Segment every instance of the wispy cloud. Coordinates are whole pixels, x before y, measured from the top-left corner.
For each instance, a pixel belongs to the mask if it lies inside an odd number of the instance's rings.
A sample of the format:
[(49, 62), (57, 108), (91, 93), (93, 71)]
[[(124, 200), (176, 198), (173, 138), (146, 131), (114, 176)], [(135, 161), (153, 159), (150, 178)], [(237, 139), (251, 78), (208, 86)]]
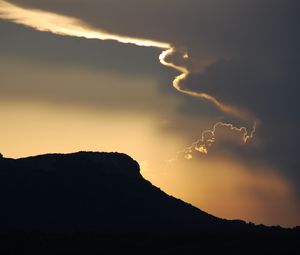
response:
[[(188, 68), (172, 62), (173, 55), (179, 56), (181, 62), (183, 62), (190, 57), (186, 51), (174, 47), (169, 43), (139, 38), (125, 36), (114, 34), (101, 30), (93, 28), (80, 20), (75, 18), (46, 11), (34, 9), (32, 10), (20, 7), (1, 0), (0, 3), (0, 18), (30, 27), (40, 31), (50, 32), (58, 35), (80, 37), (89, 39), (108, 40), (113, 40), (122, 43), (126, 43), (144, 47), (153, 47), (162, 49), (166, 49), (159, 56), (160, 63), (166, 66), (173, 68), (181, 73), (180, 75), (176, 76), (173, 82), (173, 85), (176, 90), (187, 95), (211, 101), (222, 111), (227, 114), (229, 114), (248, 122), (255, 121), (255, 118), (249, 113), (234, 106), (225, 104), (216, 98), (206, 93), (199, 93), (186, 88), (182, 83), (190, 73)], [(233, 126), (233, 124), (229, 124), (236, 130), (240, 129), (245, 130), (247, 136), (249, 136), (245, 127), (238, 128)], [(202, 152), (207, 152), (207, 149), (203, 148)], [(252, 136), (254, 131), (250, 131)], [(209, 131), (204, 131), (204, 133), (209, 132)]]

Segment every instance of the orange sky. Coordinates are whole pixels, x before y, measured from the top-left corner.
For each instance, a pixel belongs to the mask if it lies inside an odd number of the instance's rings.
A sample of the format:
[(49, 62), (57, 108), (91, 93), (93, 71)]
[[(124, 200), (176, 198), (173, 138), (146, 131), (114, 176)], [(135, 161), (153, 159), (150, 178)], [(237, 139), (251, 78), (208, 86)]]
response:
[(2, 123), (0, 130), (0, 142), (1, 152), (7, 157), (19, 157), (54, 152), (70, 152), (83, 150), (102, 151), (113, 151), (126, 152), (140, 163), (143, 176), (168, 193), (184, 200), (210, 213), (220, 217), (233, 219), (240, 218), (248, 221), (270, 225), (280, 224), (286, 226), (291, 226), (299, 224), (299, 210), (292, 187), (282, 176), (274, 174), (270, 169), (260, 170), (231, 157), (207, 158), (186, 160), (182, 156), (169, 164), (168, 159), (176, 155), (176, 148), (184, 147), (184, 141), (173, 134), (167, 134), (159, 129), (160, 121), (139, 115), (107, 114), (103, 112), (93, 112), (74, 107), (49, 105), (42, 103), (14, 102), (1, 102), (0, 112)]
[[(188, 62), (188, 55), (184, 47), (176, 49), (164, 40), (153, 40), (110, 33), (92, 26), (77, 18), (40, 10), (17, 7), (0, 0), (0, 19), (0, 32), (6, 35), (1, 51), (0, 66), (0, 152), (6, 157), (21, 157), (52, 152), (99, 151), (115, 151), (127, 153), (139, 162), (143, 176), (165, 191), (210, 213), (223, 218), (238, 219), (270, 225), (294, 226), (300, 224), (300, 207), (294, 183), (284, 174), (281, 168), (266, 164), (259, 160), (251, 162), (225, 148), (229, 145), (237, 146), (241, 150), (248, 145), (243, 138), (252, 136), (250, 132), (255, 118), (251, 112), (230, 104), (226, 105), (205, 93), (192, 92), (180, 84), (190, 75), (188, 68), (179, 66), (182, 61), (189, 67), (200, 66), (198, 74), (217, 61), (214, 57), (209, 57), (198, 63)], [(241, 124), (236, 128), (230, 125), (223, 125), (224, 130), (218, 133), (217, 153), (210, 154), (210, 150), (214, 143), (206, 144), (205, 151), (208, 155), (197, 153), (193, 145), (188, 158), (181, 151), (200, 139), (205, 130), (212, 129), (216, 122), (238, 118)], [(254, 150), (263, 145), (263, 139), (255, 134), (249, 147)], [(204, 110), (198, 114), (186, 108), (189, 103)], [(165, 53), (158, 59), (161, 49), (169, 49), (170, 57)], [(172, 80), (177, 92), (170, 86)], [(189, 94), (201, 100), (190, 98)], [(19, 24), (12, 26), (9, 21)], [(171, 67), (176, 70), (170, 70), (164, 66)], [(247, 128), (240, 128), (246, 123)]]

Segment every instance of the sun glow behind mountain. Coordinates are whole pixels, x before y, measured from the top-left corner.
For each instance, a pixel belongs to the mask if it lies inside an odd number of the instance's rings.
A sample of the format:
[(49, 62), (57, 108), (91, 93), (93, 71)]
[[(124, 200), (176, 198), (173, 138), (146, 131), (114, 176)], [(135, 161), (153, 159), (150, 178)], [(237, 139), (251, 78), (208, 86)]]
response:
[[(58, 12), (38, 6), (30, 8), (9, 3), (23, 1), (0, 1), (1, 29), (7, 34), (3, 37), (0, 64), (1, 73), (0, 94), (0, 152), (9, 157), (17, 157), (52, 152), (66, 152), (83, 150), (104, 151), (118, 151), (127, 153), (139, 161), (144, 176), (163, 189), (217, 216), (231, 218), (241, 218), (259, 223), (293, 226), (299, 223), (299, 207), (296, 186), (285, 173), (281, 164), (270, 164), (261, 159), (261, 149), (266, 147), (264, 138), (271, 130), (261, 132), (260, 127), (264, 128), (264, 117), (256, 122), (256, 116), (248, 105), (244, 105), (252, 91), (242, 100), (231, 101), (234, 90), (225, 88), (233, 82), (242, 87), (241, 79), (225, 81), (224, 74), (230, 73), (230, 69), (218, 70), (223, 63), (230, 65), (232, 57), (222, 53), (220, 58), (203, 54), (203, 61), (197, 58), (197, 48), (182, 47), (178, 42), (173, 43), (173, 37), (145, 36), (141, 33), (128, 32), (124, 21), (124, 31), (109, 32), (109, 24), (104, 23), (103, 28), (83, 17), (70, 13)], [(211, 91), (201, 90), (211, 72), (213, 77), (221, 76), (222, 87)], [(229, 91), (231, 96), (213, 95), (217, 91), (222, 91), (224, 81), (224, 91)], [(138, 31), (138, 24), (129, 23)], [(207, 82), (207, 87), (213, 86), (213, 82)], [(200, 89), (190, 85), (199, 84)], [(11, 22), (27, 26), (12, 25)]]

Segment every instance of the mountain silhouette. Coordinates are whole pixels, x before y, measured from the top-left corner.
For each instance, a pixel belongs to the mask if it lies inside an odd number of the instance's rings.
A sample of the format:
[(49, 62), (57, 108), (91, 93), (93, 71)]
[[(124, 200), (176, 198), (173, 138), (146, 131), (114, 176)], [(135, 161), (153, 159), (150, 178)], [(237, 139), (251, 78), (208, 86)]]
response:
[(276, 227), (257, 226), (240, 220), (231, 221), (218, 218), (180, 200), (168, 195), (142, 177), (138, 163), (125, 154), (117, 153), (79, 152), (70, 154), (50, 154), (18, 159), (9, 159), (0, 157), (0, 238), (1, 242), (0, 249), (1, 254), (116, 254), (122, 253), (161, 254), (175, 254), (208, 252), (212, 254), (300, 254), (298, 243), (300, 235), (299, 228), (287, 229)]

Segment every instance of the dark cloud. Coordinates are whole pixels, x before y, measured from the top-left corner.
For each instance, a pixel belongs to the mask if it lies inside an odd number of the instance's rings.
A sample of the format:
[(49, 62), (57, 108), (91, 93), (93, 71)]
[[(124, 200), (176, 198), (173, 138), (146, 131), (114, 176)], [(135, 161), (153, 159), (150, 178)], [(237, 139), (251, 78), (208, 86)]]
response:
[(261, 161), (281, 170), (290, 177), (297, 183), (300, 179), (299, 170), (300, 165), (297, 157), (298, 145), (300, 141), (299, 133), (300, 123), (300, 118), (298, 113), (300, 105), (298, 97), (300, 90), (298, 86), (300, 65), (294, 58), (286, 58), (283, 60), (274, 56), (272, 59), (262, 60), (254, 57), (245, 59), (227, 60), (221, 61), (211, 66), (203, 74), (192, 74), (184, 81), (191, 89), (199, 92), (203, 91), (223, 100), (225, 102), (234, 102), (234, 104), (251, 110), (254, 114), (261, 121), (254, 138), (260, 141), (260, 146), (254, 148), (250, 146), (238, 146), (233, 144), (225, 146), (226, 150), (232, 150), (235, 154), (245, 158), (249, 161)]
[[(300, 23), (300, 6), (299, 1), (287, 0), (248, 0), (244, 1), (236, 0), (223, 1), (211, 0), (198, 1), (194, 0), (178, 1), (180, 0), (148, 1), (132, 0), (128, 1), (114, 0), (109, 1), (77, 0), (72, 2), (65, 0), (58, 1), (48, 0), (12, 0), (8, 2), (19, 4), (26, 7), (43, 9), (79, 18), (90, 26), (114, 33), (168, 42), (180, 49), (187, 50), (190, 57), (188, 61), (180, 58), (174, 58), (175, 63), (187, 66), (191, 73), (184, 80), (185, 86), (193, 91), (204, 92), (213, 96), (224, 102), (249, 111), (261, 122), (256, 134), (256, 138), (261, 145), (250, 153), (246, 151), (251, 147), (243, 146), (244, 150), (232, 143), (226, 142), (226, 148), (249, 160), (258, 160), (272, 165), (279, 169), (293, 180), (295, 184), (299, 183), (299, 162), (297, 158), (298, 145), (300, 141), (299, 133), (300, 123), (299, 110), (300, 53), (299, 49), (300, 41), (299, 29)], [(187, 99), (183, 107), (184, 111), (192, 116), (197, 116), (199, 109), (195, 108), (195, 101)], [(245, 124), (234, 120), (237, 125)]]
[[(154, 112), (162, 118), (168, 120), (168, 127), (182, 131), (191, 128), (189, 123), (178, 122), (178, 112), (181, 116), (186, 115), (186, 111), (190, 111), (190, 107), (181, 102), (182, 96), (170, 86), (171, 82), (177, 71), (162, 67), (158, 60), (161, 49), (138, 47), (128, 44), (123, 44), (113, 41), (101, 41), (92, 39), (88, 40), (81, 38), (67, 37), (38, 31), (6, 21), (0, 20), (0, 33), (4, 35), (1, 42), (0, 53), (3, 58), (0, 62), (2, 73), (0, 87), (1, 91), (0, 96), (1, 100), (35, 100), (52, 103), (74, 104), (99, 110), (112, 111), (128, 111), (150, 113)], [(193, 100), (198, 110), (198, 116), (209, 116), (218, 114), (211, 103)], [(107, 75), (112, 76), (107, 81)], [(194, 138), (193, 134), (190, 138)]]
[[(1, 57), (0, 64), (1, 69), (0, 86), (0, 101), (27, 100), (34, 100), (57, 104), (70, 104), (93, 108), (97, 110), (113, 111), (152, 112), (161, 112), (163, 117), (169, 113), (167, 104), (173, 104), (175, 96), (169, 100), (158, 97), (161, 93), (160, 84), (164, 84), (168, 87), (170, 76), (174, 75), (174, 70), (163, 70), (156, 58), (160, 51), (153, 48), (136, 47), (132, 45), (122, 44), (112, 41), (99, 42), (98, 40), (88, 40), (80, 38), (63, 37), (48, 33), (44, 33), (8, 22), (0, 20), (0, 33), (4, 35), (1, 39), (0, 53)], [(166, 111), (160, 111), (163, 107)]]
[(289, 49), (291, 45), (297, 46), (297, 41), (290, 38), (297, 39), (297, 26), (299, 21), (298, 12), (299, 4), (292, 0), (267, 0), (263, 1), (257, 0), (248, 1), (230, 0), (225, 2), (218, 0), (204, 0), (200, 1), (188, 0), (183, 2), (179, 0), (148, 1), (132, 0), (126, 1), (114, 0), (108, 1), (82, 0), (70, 1), (64, 0), (60, 1), (46, 0), (12, 0), (8, 2), (20, 4), (26, 7), (38, 8), (76, 17), (97, 28), (101, 28), (110, 32), (165, 41), (187, 48), (193, 57), (228, 57), (257, 54), (272, 55), (274, 50), (282, 50), (282, 45)]
[[(11, 56), (35, 59), (48, 63), (54, 63), (57, 65), (88, 66), (96, 70), (117, 70), (124, 73), (137, 73), (154, 74), (163, 73), (161, 66), (157, 61), (157, 55), (160, 51), (156, 49), (146, 49), (142, 47), (135, 47), (131, 45), (123, 44), (113, 41), (102, 41), (100, 44), (98, 40), (78, 38), (62, 36), (48, 33), (42, 33), (30, 28), (27, 28), (4, 20), (0, 20), (0, 32), (4, 35), (1, 39), (1, 44), (0, 51), (2, 56)], [(147, 65), (137, 64), (147, 62)], [(128, 59), (134, 60), (129, 62)]]

